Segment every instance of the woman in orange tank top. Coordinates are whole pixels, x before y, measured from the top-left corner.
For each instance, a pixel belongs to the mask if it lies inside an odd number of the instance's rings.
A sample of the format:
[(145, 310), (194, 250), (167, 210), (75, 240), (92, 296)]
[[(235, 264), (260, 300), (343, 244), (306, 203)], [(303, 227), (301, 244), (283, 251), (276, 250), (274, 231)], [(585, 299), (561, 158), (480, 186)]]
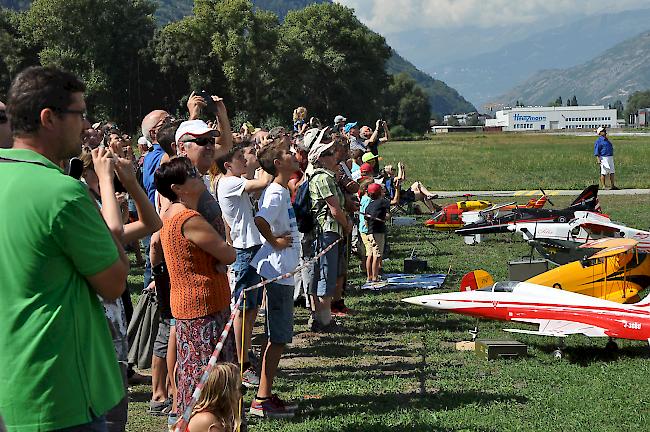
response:
[[(176, 320), (177, 358), (177, 413), (180, 418), (188, 403), (230, 315), (230, 290), (224, 266), (235, 261), (235, 251), (196, 210), (201, 194), (205, 192), (205, 184), (196, 169), (187, 158), (180, 157), (161, 165), (155, 174), (155, 181), (158, 192), (172, 202), (163, 216), (163, 227), (159, 233), (170, 280), (170, 301), (172, 314)], [(232, 332), (224, 344), (220, 361), (237, 361)]]

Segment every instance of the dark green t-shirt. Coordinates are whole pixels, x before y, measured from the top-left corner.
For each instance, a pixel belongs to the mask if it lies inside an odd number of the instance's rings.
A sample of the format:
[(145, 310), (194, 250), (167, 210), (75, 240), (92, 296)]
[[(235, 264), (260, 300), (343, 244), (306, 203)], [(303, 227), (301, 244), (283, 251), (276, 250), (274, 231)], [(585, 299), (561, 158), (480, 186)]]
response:
[(2, 314), (0, 330), (0, 412), (9, 430), (22, 432), (56, 429), (90, 422), (92, 415), (101, 415), (118, 403), (124, 395), (120, 372), (103, 309), (96, 295), (85, 278), (107, 269), (118, 259), (118, 251), (106, 226), (83, 184), (64, 174), (57, 166), (41, 155), (29, 150), (2, 149), (0, 157), (41, 163), (0, 162), (0, 310)]

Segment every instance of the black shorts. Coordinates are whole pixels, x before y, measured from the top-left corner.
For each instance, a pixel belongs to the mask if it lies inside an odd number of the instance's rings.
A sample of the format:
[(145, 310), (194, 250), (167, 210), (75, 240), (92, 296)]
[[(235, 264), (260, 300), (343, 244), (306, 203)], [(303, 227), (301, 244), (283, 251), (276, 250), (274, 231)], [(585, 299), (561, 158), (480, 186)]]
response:
[(409, 189), (410, 190), (401, 190), (400, 193), (400, 205), (408, 204), (412, 203), (416, 201), (415, 196), (415, 192)]

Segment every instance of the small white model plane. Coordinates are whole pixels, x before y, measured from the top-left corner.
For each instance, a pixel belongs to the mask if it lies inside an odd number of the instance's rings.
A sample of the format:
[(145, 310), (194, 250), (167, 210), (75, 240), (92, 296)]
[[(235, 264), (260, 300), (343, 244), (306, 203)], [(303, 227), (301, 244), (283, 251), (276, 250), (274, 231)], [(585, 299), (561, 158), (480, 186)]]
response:
[[(635, 304), (621, 304), (589, 296), (524, 282), (505, 281), (475, 290), (426, 295), (407, 298), (402, 301), (432, 309), (484, 318), (533, 324), (538, 326), (538, 330), (512, 329), (504, 329), (504, 331), (562, 338), (574, 334), (580, 334), (590, 337), (609, 337), (608, 348), (616, 349), (615, 338), (650, 341), (650, 297)], [(561, 358), (563, 354), (560, 346), (554, 353), (554, 357)]]
[(582, 244), (601, 238), (629, 238), (638, 241), (637, 248), (639, 252), (650, 252), (650, 232), (629, 227), (612, 222), (608, 216), (599, 213), (588, 211), (575, 211), (575, 218), (566, 223), (524, 222), (517, 222), (507, 228), (511, 231), (521, 233), (524, 239), (548, 260), (558, 265), (562, 265), (582, 258), (585, 252), (576, 248)]

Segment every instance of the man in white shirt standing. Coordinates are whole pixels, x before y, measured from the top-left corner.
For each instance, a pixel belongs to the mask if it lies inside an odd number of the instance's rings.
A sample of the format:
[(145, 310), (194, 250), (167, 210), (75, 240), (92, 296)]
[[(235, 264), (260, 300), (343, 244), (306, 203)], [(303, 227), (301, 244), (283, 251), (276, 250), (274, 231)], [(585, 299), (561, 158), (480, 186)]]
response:
[[(253, 208), (249, 194), (260, 191), (270, 184), (273, 179), (271, 175), (261, 170), (259, 177), (251, 180), (242, 177), (247, 171), (247, 162), (241, 147), (235, 147), (217, 159), (217, 166), (224, 175), (218, 182), (217, 191), (217, 197), (222, 211), (223, 217), (229, 228), (231, 242), (236, 251), (237, 257), (232, 266), (234, 278), (234, 286), (233, 297), (237, 299), (243, 289), (256, 284), (261, 280), (255, 268), (250, 265), (252, 259), (262, 245), (262, 238), (255, 224)], [(259, 386), (259, 379), (248, 358), (248, 352), (251, 346), (252, 331), (263, 296), (263, 290), (259, 288), (246, 293), (245, 300), (240, 305), (240, 311), (245, 310), (245, 323), (242, 317), (242, 313), (238, 314), (234, 323), (235, 341), (239, 359), (244, 365), (244, 371), (242, 379), (243, 384), (249, 387)]]

